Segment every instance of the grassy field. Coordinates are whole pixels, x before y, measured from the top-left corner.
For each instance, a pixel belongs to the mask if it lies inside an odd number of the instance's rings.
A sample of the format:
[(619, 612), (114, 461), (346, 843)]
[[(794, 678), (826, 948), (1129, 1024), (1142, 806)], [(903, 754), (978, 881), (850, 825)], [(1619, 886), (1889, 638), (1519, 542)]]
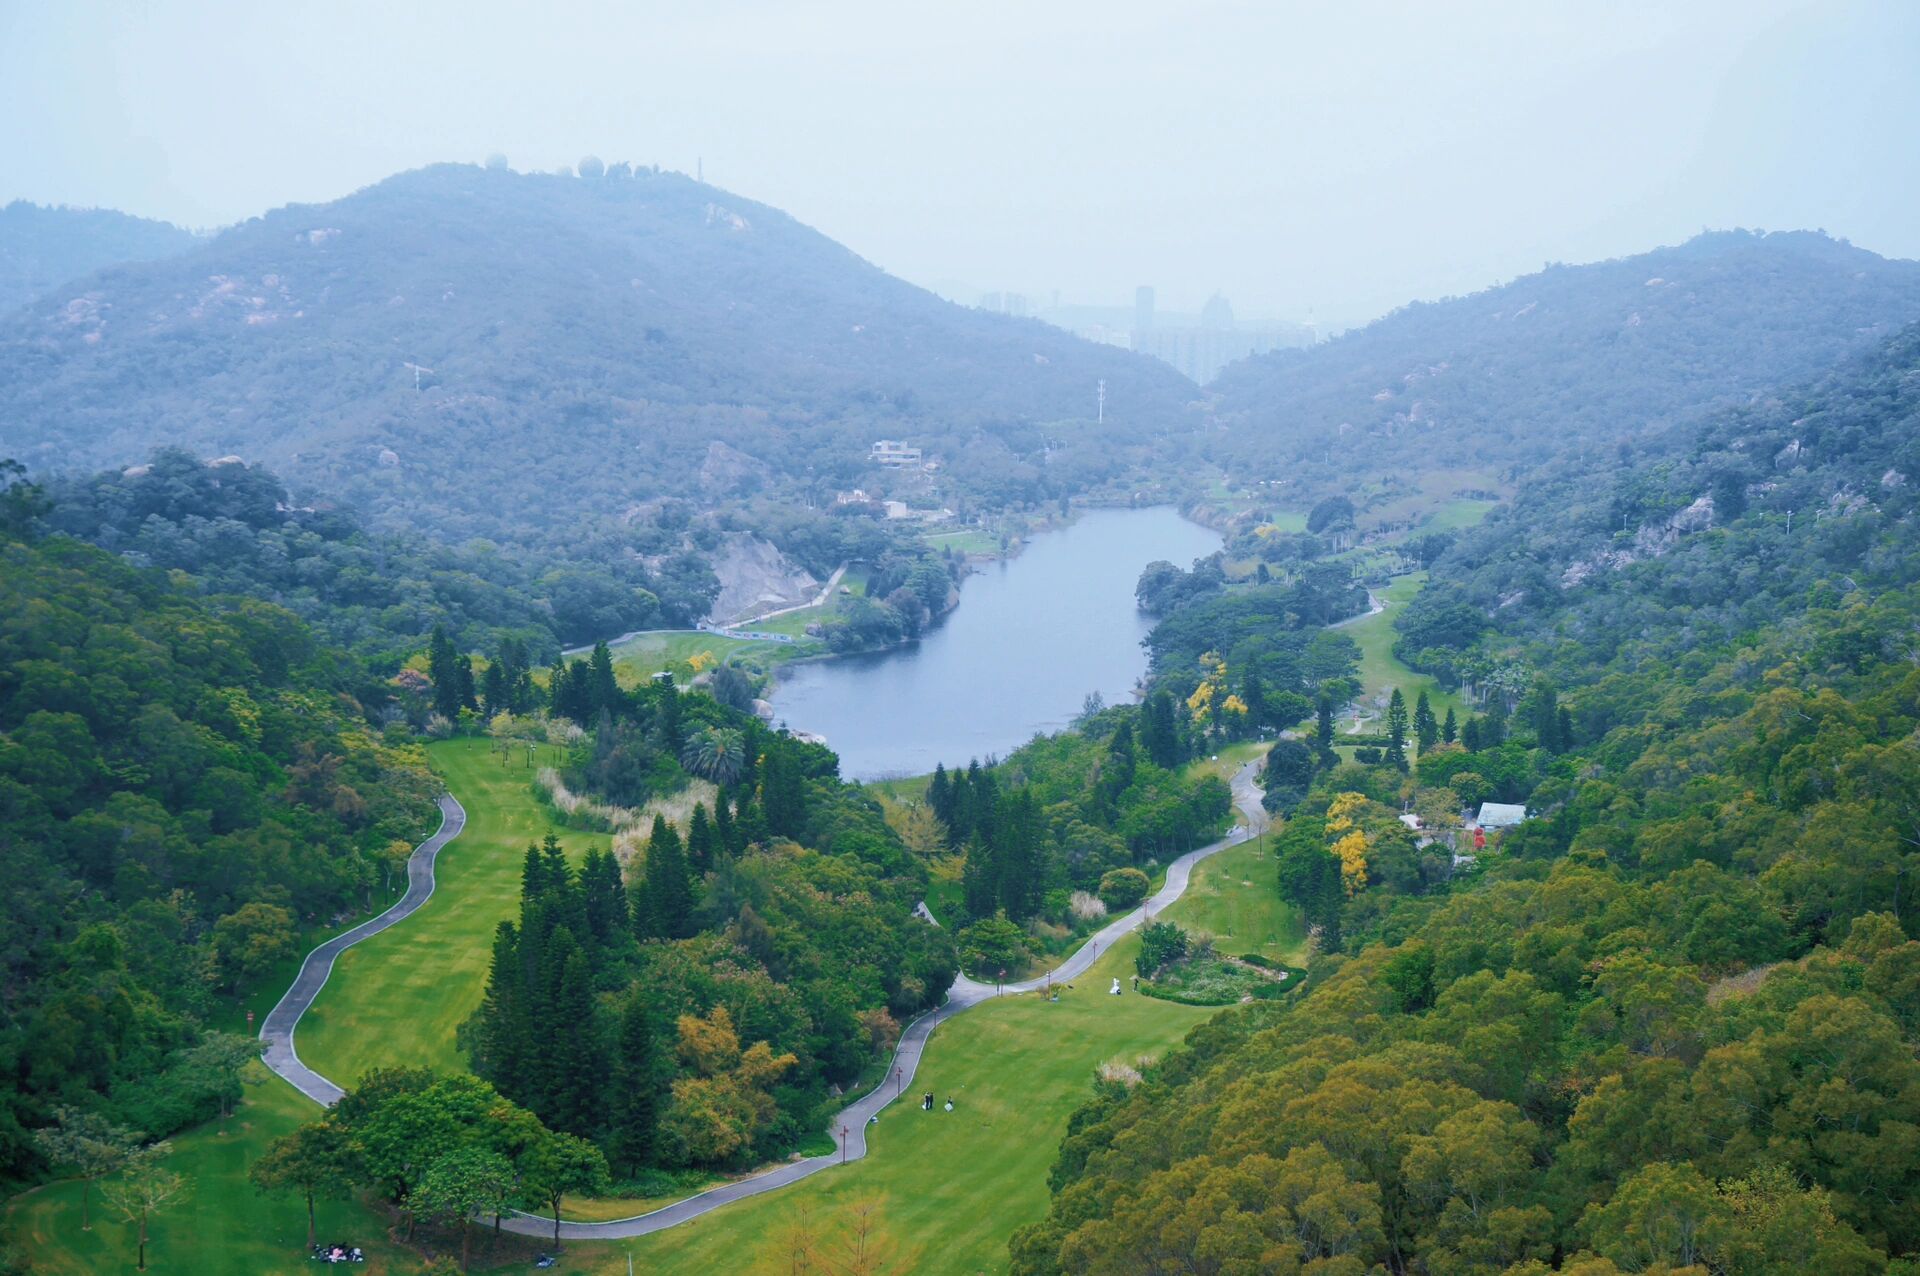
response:
[[(1433, 677), (1412, 670), (1392, 654), (1392, 647), (1398, 635), (1394, 627), (1396, 615), (1418, 591), (1425, 578), (1425, 572), (1414, 572), (1396, 578), (1385, 587), (1375, 591), (1385, 608), (1381, 611), (1342, 629), (1357, 642), (1361, 652), (1359, 673), (1363, 688), (1360, 700), (1375, 717), (1363, 725), (1367, 734), (1385, 731), (1385, 704), (1394, 686), (1400, 689), (1408, 707), (1409, 721), (1421, 691), (1427, 692), (1435, 716), (1442, 719), (1451, 707), (1462, 723), (1470, 710), (1459, 694), (1442, 689)], [(1343, 716), (1336, 721), (1336, 740), (1346, 732), (1353, 719)], [(1351, 757), (1351, 749), (1340, 748), (1341, 755)]]
[(957, 553), (973, 556), (998, 556), (1001, 552), (1000, 540), (997, 534), (979, 529), (961, 530), (926, 534), (923, 538), (928, 545), (936, 550), (951, 549)]
[(1476, 525), (1492, 510), (1498, 506), (1499, 502), (1490, 500), (1465, 498), (1455, 498), (1444, 503), (1419, 525), (1418, 531), (1427, 532), (1460, 529)]
[(1223, 852), (1204, 863), (1189, 885), (1189, 890), (1166, 916), (1193, 931), (1214, 935), (1218, 951), (1238, 955), (1253, 953), (1291, 965), (1305, 965), (1306, 935), (1304, 923), (1297, 911), (1277, 900), (1270, 835)]
[(520, 766), (502, 767), (485, 740), (463, 739), (429, 745), (432, 764), (469, 813), (466, 830), (439, 854), (436, 890), (431, 900), (405, 922), (347, 950), (295, 1034), (300, 1057), (319, 1072), (347, 1086), (371, 1066), (420, 1063), (450, 1071), (466, 1066), (454, 1043), (454, 1030), (482, 999), (493, 933), (500, 921), (517, 918), (520, 871), (525, 845), (553, 830), (576, 863), (592, 845), (607, 845), (607, 836), (563, 829), (550, 822), (548, 808), (531, 796), (529, 771)]
[[(155, 1217), (150, 1227), (148, 1270), (158, 1276), (256, 1276), (261, 1273), (297, 1273), (315, 1268), (305, 1253), (306, 1222), (304, 1206), (297, 1200), (260, 1196), (247, 1184), (245, 1168), (271, 1141), (313, 1117), (319, 1108), (262, 1068), (224, 1134), (215, 1122), (176, 1137), (169, 1167), (189, 1178), (193, 1190), (183, 1202)], [(8, 1241), (32, 1260), (31, 1271), (48, 1276), (73, 1276), (134, 1269), (136, 1229), (107, 1215), (95, 1190), (92, 1206), (92, 1231), (80, 1230), (80, 1184), (66, 1180), (8, 1201), (5, 1216)], [(370, 1275), (417, 1272), (420, 1266), (413, 1253), (384, 1241), (384, 1222), (358, 1202), (322, 1201), (317, 1204), (319, 1239), (359, 1245), (368, 1253), (370, 1262), (353, 1270)]]
[(644, 682), (659, 671), (683, 668), (688, 660), (703, 650), (723, 660), (745, 651), (758, 656), (760, 649), (778, 648), (783, 652), (790, 650), (781, 644), (730, 638), (700, 631), (670, 631), (642, 634), (611, 647), (616, 677), (622, 685), (631, 687)]
[[(920, 1253), (906, 1271), (960, 1273), (1003, 1271), (1007, 1238), (1046, 1209), (1045, 1179), (1071, 1111), (1085, 1098), (1095, 1068), (1163, 1054), (1212, 1011), (1139, 997), (1098, 994), (1111, 976), (1129, 976), (1137, 941), (1129, 936), (1056, 1004), (1033, 997), (994, 1003), (943, 1026), (930, 1045), (918, 1083), (955, 1098), (956, 1113), (889, 1110), (873, 1133), (870, 1158), (654, 1237), (627, 1243), (575, 1243), (559, 1270), (624, 1273), (627, 1255), (656, 1272), (738, 1271), (751, 1266), (771, 1236), (805, 1210), (828, 1225), (854, 1199), (884, 1194), (883, 1224)], [(502, 771), (481, 740), (431, 745), (432, 762), (470, 813), (468, 828), (442, 854), (436, 896), (417, 916), (347, 953), (298, 1034), (302, 1058), (328, 1075), (348, 1082), (376, 1063), (424, 1063), (459, 1068), (452, 1030), (480, 999), (492, 928), (516, 909), (521, 850), (550, 827), (520, 768)], [(289, 1087), (263, 1073), (225, 1134), (212, 1124), (179, 1137), (172, 1165), (195, 1183), (191, 1201), (154, 1223), (150, 1270), (162, 1274), (306, 1272), (304, 1211), (297, 1202), (258, 1197), (245, 1182), (245, 1167), (270, 1141), (318, 1111)], [(1222, 936), (1224, 949), (1298, 960), (1299, 920), (1276, 898), (1264, 849), (1253, 843), (1207, 860), (1166, 918)], [(7, 1230), (44, 1271), (64, 1276), (131, 1265), (130, 1230), (100, 1219), (91, 1233), (78, 1230), (79, 1184), (61, 1182), (7, 1203)], [(322, 1203), (320, 1235), (360, 1245), (373, 1257), (363, 1273), (418, 1272), (415, 1256), (385, 1242), (382, 1216), (353, 1201)], [(583, 1201), (567, 1212), (579, 1218), (625, 1217), (659, 1202)], [(583, 854), (591, 838), (562, 831), (571, 854)]]
[[(637, 1270), (677, 1274), (748, 1270), (804, 1210), (830, 1233), (836, 1217), (861, 1198), (882, 1197), (882, 1226), (918, 1256), (898, 1269), (933, 1275), (1005, 1271), (1007, 1240), (1018, 1226), (1042, 1217), (1049, 1201), (1045, 1181), (1070, 1114), (1085, 1098), (1094, 1073), (1104, 1063), (1130, 1064), (1171, 1050), (1191, 1027), (1216, 1012), (1131, 995), (1113, 998), (1102, 993), (1110, 978), (1131, 976), (1138, 939), (1129, 935), (1055, 1004), (1034, 996), (991, 1003), (943, 1026), (931, 1041), (915, 1086), (955, 1100), (955, 1113), (890, 1107), (870, 1135), (871, 1154), (863, 1161), (816, 1176), (779, 1193), (734, 1204), (689, 1225), (635, 1241), (570, 1247), (563, 1269), (619, 1276), (631, 1252)], [(1164, 917), (1212, 933), (1276, 935), (1276, 944), (1224, 944), (1228, 951), (1258, 951), (1286, 961), (1299, 955), (1299, 921), (1276, 897), (1267, 853), (1252, 844), (1214, 856), (1199, 867), (1188, 892)]]

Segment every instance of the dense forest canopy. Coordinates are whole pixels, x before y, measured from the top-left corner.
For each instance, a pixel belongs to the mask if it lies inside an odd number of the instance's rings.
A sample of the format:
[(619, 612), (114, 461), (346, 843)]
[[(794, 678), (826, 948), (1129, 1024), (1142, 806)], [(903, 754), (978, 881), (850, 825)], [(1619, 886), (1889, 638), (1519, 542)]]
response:
[(282, 608), (251, 599), (203, 600), (97, 549), (59, 536), (31, 545), (0, 529), (0, 848), (10, 898), (0, 930), (0, 1175), (16, 1180), (40, 1165), (24, 1134), (66, 1104), (158, 1138), (211, 1113), (226, 1097), (231, 1071), (207, 1063), (210, 1026), (232, 1026), (232, 998), (290, 959), (304, 930), (391, 896), (396, 860), (433, 826), (436, 785), (417, 746), (371, 724), (390, 694), (386, 685)]
[[(675, 174), (619, 166), (590, 178), (442, 165), (401, 175), (327, 205), (286, 207), (234, 227), (186, 255), (86, 279), (0, 323), (0, 407), (11, 451), (35, 469), (139, 462), (160, 442), (270, 465), (297, 488), (359, 505), (382, 527), (423, 527), (449, 539), (537, 540), (669, 495), (744, 495), (760, 490), (830, 500), (835, 490), (893, 484), (915, 497), (921, 475), (889, 475), (867, 461), (874, 440), (900, 439), (941, 461), (939, 501), (1005, 507), (1112, 482), (1182, 424), (1193, 387), (1166, 365), (1041, 324), (958, 307), (891, 277), (778, 211)], [(1105, 424), (1091, 424), (1099, 381), (1106, 381)]]
[[(1911, 487), (1920, 333), (1911, 331), (1777, 402), (1709, 418), (1594, 473), (1549, 477), (1441, 557), (1402, 634), (1485, 709), (1454, 736), (1422, 738), (1417, 763), (1305, 762), (1305, 783), (1275, 848), (1280, 889), (1312, 918), (1321, 952), (1297, 1001), (1222, 1015), (1133, 1087), (1108, 1081), (1076, 1117), (1053, 1172), (1050, 1216), (1014, 1239), (1016, 1273), (1424, 1272), (1524, 1276), (1548, 1272), (1907, 1272), (1920, 1241), (1913, 1131), (1920, 1126), (1920, 921), (1911, 882), (1920, 860), (1920, 588)], [(1534, 815), (1487, 853), (1449, 860), (1444, 842), (1421, 842), (1401, 817), (1407, 807), (1441, 830), (1469, 793), (1521, 803)]]

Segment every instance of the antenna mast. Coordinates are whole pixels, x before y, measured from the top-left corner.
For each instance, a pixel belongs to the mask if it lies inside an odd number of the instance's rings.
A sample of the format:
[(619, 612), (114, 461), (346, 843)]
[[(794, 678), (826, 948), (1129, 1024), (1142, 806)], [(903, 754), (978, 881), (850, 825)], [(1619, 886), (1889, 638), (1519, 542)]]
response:
[(1106, 395), (1105, 381), (1103, 377), (1097, 381), (1097, 423), (1104, 423), (1104, 407)]

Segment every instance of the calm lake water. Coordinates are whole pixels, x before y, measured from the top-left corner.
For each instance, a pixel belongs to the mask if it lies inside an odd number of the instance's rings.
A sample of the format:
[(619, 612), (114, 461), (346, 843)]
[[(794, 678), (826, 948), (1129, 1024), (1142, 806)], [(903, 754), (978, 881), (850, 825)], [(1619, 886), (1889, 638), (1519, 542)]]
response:
[(1217, 533), (1181, 518), (1171, 507), (1090, 512), (1065, 529), (1038, 535), (1012, 560), (986, 564), (964, 581), (959, 607), (915, 645), (878, 653), (807, 663), (789, 668), (772, 697), (777, 719), (793, 729), (819, 733), (838, 752), (846, 778), (866, 780), (915, 774), (1008, 752), (1040, 732), (1058, 731), (1078, 713), (1088, 693), (1098, 691), (1111, 703), (1127, 699), (1147, 660), (1140, 641), (1152, 626), (1135, 608), (1134, 586), (1145, 565), (1160, 558), (1184, 567), (1221, 546)]

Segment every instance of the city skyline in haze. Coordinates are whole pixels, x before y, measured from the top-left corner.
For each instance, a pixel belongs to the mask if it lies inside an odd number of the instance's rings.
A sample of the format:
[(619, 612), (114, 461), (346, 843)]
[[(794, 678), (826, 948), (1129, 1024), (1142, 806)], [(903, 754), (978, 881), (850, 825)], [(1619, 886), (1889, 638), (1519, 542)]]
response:
[(1217, 290), (1242, 314), (1347, 327), (1413, 300), (1472, 292), (1543, 266), (1637, 253), (1711, 228), (1822, 229), (1888, 256), (1920, 257), (1911, 123), (1920, 117), (1920, 7), (1882, 2), (1579, 6), (1494, 3), (1463, 11), (1404, 5), (1107, 4), (978, 5), (947, 13), (854, 3), (806, 11), (742, 1), (685, 10), (590, 4), (533, 16), (509, 4), (258, 6), (237, 3), (37, 6), (0, 0), (0, 199), (107, 207), (204, 228), (232, 223), (283, 204), (327, 201), (406, 169), (503, 153), (517, 169), (548, 171), (589, 155), (679, 169), (787, 211), (892, 273), (952, 296), (1011, 290), (1034, 299), (1124, 307), (1138, 284), (1154, 284), (1166, 309), (1195, 311)]

